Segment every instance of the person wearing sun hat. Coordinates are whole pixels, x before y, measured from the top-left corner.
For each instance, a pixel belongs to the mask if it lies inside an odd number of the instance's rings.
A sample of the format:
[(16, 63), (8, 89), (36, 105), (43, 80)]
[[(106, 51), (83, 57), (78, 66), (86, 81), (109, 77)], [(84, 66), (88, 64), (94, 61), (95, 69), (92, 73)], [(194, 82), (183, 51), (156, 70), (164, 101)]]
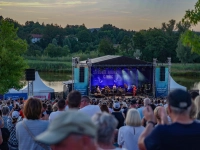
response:
[(155, 117), (152, 110), (149, 106), (145, 107), (144, 111), (143, 111), (145, 119), (147, 120), (147, 125), (144, 131), (141, 135), (139, 139), (139, 148), (142, 149), (155, 150), (153, 149), (172, 150), (197, 150), (199, 149), (200, 129), (200, 123), (190, 118), (190, 111), (192, 107), (192, 102), (190, 94), (188, 92), (181, 89), (176, 89), (169, 93), (168, 98), (167, 96), (168, 110), (169, 116), (170, 116), (172, 120), (172, 124), (168, 124), (167, 118), (167, 114), (164, 107), (160, 107), (159, 110), (159, 116), (161, 120), (161, 125), (159, 125), (155, 128), (154, 129), (155, 123)]
[(36, 137), (35, 141), (49, 145), (51, 145), (51, 148), (57, 150), (57, 149), (62, 150), (66, 150), (64, 149), (71, 150), (79, 150), (81, 149), (96, 150), (96, 146), (97, 128), (89, 116), (81, 112), (74, 110), (69, 110), (62, 113), (56, 118), (52, 121), (47, 130)]

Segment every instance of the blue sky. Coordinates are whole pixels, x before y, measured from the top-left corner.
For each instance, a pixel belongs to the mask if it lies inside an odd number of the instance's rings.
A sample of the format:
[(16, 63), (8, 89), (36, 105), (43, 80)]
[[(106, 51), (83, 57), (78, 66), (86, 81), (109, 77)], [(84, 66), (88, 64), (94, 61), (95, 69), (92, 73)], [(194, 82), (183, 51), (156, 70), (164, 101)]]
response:
[[(195, 4), (197, 0), (0, 0), (0, 14), (4, 17), (9, 17), (19, 22), (24, 24), (26, 20), (33, 21), (37, 21), (47, 23), (56, 23), (59, 25), (65, 26), (68, 24), (85, 24), (89, 28), (96, 27), (100, 27), (104, 24), (112, 24), (120, 28), (129, 29), (138, 31), (138, 30), (151, 28), (156, 27), (160, 27), (163, 22), (167, 22), (171, 19), (175, 19), (176, 21), (180, 21), (184, 15), (186, 10), (193, 9)], [(200, 31), (200, 25), (198, 25), (193, 29)]]

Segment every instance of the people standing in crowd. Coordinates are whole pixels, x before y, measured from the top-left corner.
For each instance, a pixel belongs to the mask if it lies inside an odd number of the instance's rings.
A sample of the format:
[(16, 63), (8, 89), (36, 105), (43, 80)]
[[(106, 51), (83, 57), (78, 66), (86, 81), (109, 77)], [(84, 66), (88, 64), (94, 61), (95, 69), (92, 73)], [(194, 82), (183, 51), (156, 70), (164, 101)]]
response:
[(125, 120), (124, 116), (120, 110), (121, 110), (120, 103), (117, 101), (116, 100), (113, 104), (113, 112), (111, 113), (118, 121), (117, 129), (118, 129), (123, 126), (124, 126), (124, 120)]
[(23, 110), (24, 104), (20, 104), (20, 111), (19, 112), (21, 117), (24, 118)]
[(148, 98), (145, 98), (144, 101), (144, 106), (141, 106), (141, 107), (137, 109), (140, 115), (141, 119), (143, 119), (144, 115), (143, 117), (143, 112), (144, 108), (150, 104), (151, 102), (152, 101)]
[(98, 113), (102, 112), (101, 111), (100, 107), (97, 105), (90, 105), (90, 98), (87, 96), (82, 96), (81, 100), (80, 109), (79, 111), (84, 113), (91, 117), (95, 114)]
[(100, 107), (101, 111), (101, 112), (105, 112), (110, 113), (109, 108), (108, 110), (107, 103), (105, 102), (103, 102)]
[(81, 100), (81, 93), (78, 91), (71, 91), (67, 97), (67, 98), (66, 102), (70, 110), (71, 109), (79, 109), (80, 108)]
[(132, 108), (128, 110), (127, 116), (125, 121), (126, 125), (126, 126), (121, 127), (118, 132), (118, 145), (119, 143), (120, 147), (125, 148), (128, 150), (139, 150), (138, 145), (138, 141), (139, 137), (143, 131), (145, 127), (141, 126), (141, 121), (139, 113), (136, 109)]
[(46, 114), (47, 112), (48, 116), (53, 112), (52, 106), (53, 105), (49, 104), (47, 106)]
[(2, 109), (2, 118), (4, 122), (4, 128), (8, 128), (7, 123), (8, 118), (10, 111), (8, 106), (3, 106)]
[(18, 150), (18, 141), (16, 137), (16, 124), (22, 120), (21, 116), (20, 116), (18, 111), (14, 111), (15, 109), (15, 107), (13, 107), (13, 111), (12, 109), (10, 114), (11, 114), (10, 118), (9, 116), (7, 122), (8, 129), (10, 133), (10, 136), (8, 142), (9, 150)]
[(189, 93), (180, 89), (178, 89), (173, 91), (169, 94), (167, 99), (169, 115), (171, 118), (173, 123), (169, 125), (166, 125), (167, 123), (166, 117), (167, 115), (164, 107), (160, 107), (159, 110), (162, 125), (160, 125), (155, 128), (154, 129), (155, 123), (155, 117), (151, 108), (148, 105), (144, 110), (144, 115), (146, 119), (148, 122), (147, 126), (144, 131), (141, 135), (139, 139), (139, 148), (142, 150), (148, 149), (149, 150), (153, 150), (157, 149), (168, 150), (174, 149), (175, 150), (197, 150), (199, 149), (200, 129), (200, 123), (191, 119), (190, 114), (191, 105), (192, 103), (191, 98)]
[(113, 116), (107, 113), (103, 112), (104, 113), (99, 113), (94, 115), (92, 118), (92, 120), (97, 127), (97, 136), (98, 150), (107, 150), (105, 149), (112, 150), (120, 150), (120, 148), (117, 148), (113, 146), (113, 144), (115, 137), (116, 128), (118, 123), (117, 119)]
[(56, 103), (54, 103), (52, 108), (54, 113), (56, 111), (58, 110), (58, 104)]
[(65, 104), (66, 106), (65, 101), (64, 99), (60, 99), (57, 104), (58, 104), (58, 111), (52, 112), (49, 117), (49, 121), (52, 122), (53, 118), (54, 119), (62, 113), (63, 113), (64, 110), (65, 112)]
[[(45, 120), (40, 120), (42, 111), (42, 104), (40, 100), (35, 98), (29, 98), (26, 102), (24, 108), (24, 114), (25, 118), (21, 122), (17, 123), (16, 128), (16, 136), (18, 141), (19, 149), (20, 150), (50, 150), (50, 148), (48, 145), (37, 143), (39, 142), (35, 142), (34, 138), (38, 135), (46, 130), (48, 126), (49, 122)], [(52, 136), (51, 138), (53, 138)]]
[(125, 109), (123, 112), (125, 116), (125, 118), (126, 118), (128, 110), (132, 108), (135, 108), (136, 110), (137, 106), (137, 100), (136, 99), (132, 99), (130, 102), (130, 104), (129, 109)]
[(200, 120), (200, 96), (197, 96), (194, 101), (195, 106), (196, 110), (195, 117), (197, 120)]
[(51, 123), (46, 131), (36, 137), (36, 141), (46, 144), (51, 145), (52, 150), (97, 150), (96, 142), (95, 138), (97, 135), (97, 131), (96, 127), (89, 116), (79, 111), (73, 110), (68, 110), (61, 114), (56, 118)]

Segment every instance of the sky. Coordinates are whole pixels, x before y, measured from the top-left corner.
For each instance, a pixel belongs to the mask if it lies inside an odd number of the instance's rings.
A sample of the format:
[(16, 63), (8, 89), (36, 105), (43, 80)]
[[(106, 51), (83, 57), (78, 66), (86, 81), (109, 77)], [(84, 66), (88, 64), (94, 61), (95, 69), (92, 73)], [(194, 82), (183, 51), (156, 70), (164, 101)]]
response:
[[(50, 23), (56, 24), (60, 25), (64, 27), (68, 24), (71, 25), (80, 25), (84, 23), (87, 28), (96, 28), (100, 27), (104, 24), (112, 24), (117, 27), (127, 29), (138, 31), (143, 29), (147, 29), (157, 27), (159, 28), (163, 22), (167, 22), (171, 19), (175, 19), (178, 23), (184, 17), (185, 11), (189, 9), (193, 9), (195, 4), (198, 0), (0, 0), (0, 13), (4, 18), (8, 17), (13, 19), (23, 24), (27, 21), (37, 21), (41, 23), (44, 22), (45, 24)], [(193, 27), (194, 30), (200, 31), (200, 24), (196, 25), (198, 26)]]

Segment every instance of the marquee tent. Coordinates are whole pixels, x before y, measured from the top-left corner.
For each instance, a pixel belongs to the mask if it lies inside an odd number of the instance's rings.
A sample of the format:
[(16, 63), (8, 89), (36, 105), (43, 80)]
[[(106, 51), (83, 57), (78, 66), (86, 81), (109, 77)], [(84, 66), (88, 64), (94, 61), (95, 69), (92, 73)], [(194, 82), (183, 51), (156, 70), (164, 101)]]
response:
[[(50, 94), (50, 93), (54, 92), (54, 89), (51, 88), (44, 84), (39, 75), (37, 71), (35, 73), (35, 81), (33, 81), (33, 93), (34, 97), (37, 97), (41, 99), (48, 99)], [(22, 93), (28, 93), (28, 85), (27, 85), (19, 91)]]
[(182, 89), (186, 91), (188, 89), (184, 86), (180, 85), (174, 81), (174, 80), (171, 76), (170, 74), (170, 91), (172, 91), (176, 89)]

